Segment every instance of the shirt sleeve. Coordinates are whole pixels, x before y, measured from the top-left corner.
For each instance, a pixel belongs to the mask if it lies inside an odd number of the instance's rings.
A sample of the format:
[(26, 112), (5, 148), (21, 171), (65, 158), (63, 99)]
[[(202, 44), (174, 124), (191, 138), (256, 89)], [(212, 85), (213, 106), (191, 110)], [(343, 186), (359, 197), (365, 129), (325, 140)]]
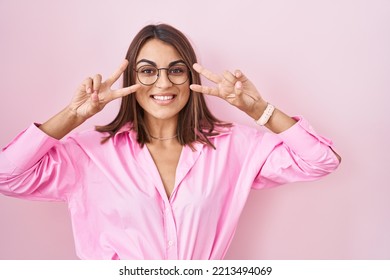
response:
[(316, 180), (334, 171), (339, 166), (339, 160), (333, 152), (333, 145), (332, 141), (317, 134), (307, 121), (307, 120), (301, 117), (293, 117), (298, 121), (295, 125), (280, 134), (267, 133), (263, 138), (260, 146), (267, 152), (266, 158), (255, 180), (253, 187), (255, 189), (260, 189), (266, 187), (272, 187), (291, 182)]
[(0, 193), (10, 196), (32, 200), (66, 201), (69, 193), (77, 181), (77, 169), (74, 164), (74, 162), (69, 155), (75, 152), (69, 150), (75, 148), (49, 136), (40, 130), (36, 124), (32, 124), (26, 130), (21, 133), (9, 144), (0, 151)]

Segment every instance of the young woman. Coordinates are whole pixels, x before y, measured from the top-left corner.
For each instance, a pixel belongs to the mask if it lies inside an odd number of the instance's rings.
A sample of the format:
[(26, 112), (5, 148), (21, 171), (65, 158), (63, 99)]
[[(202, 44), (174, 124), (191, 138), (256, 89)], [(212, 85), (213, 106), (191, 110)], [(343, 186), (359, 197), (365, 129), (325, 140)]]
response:
[[(33, 124), (18, 136), (0, 153), (0, 191), (6, 195), (28, 199), (66, 201), (69, 206), (78, 257), (85, 259), (222, 259), (232, 239), (238, 220), (251, 189), (259, 189), (296, 181), (314, 180), (326, 175), (337, 168), (341, 158), (332, 150), (330, 141), (316, 134), (305, 119), (300, 117), (291, 118), (264, 100), (249, 79), (240, 70), (216, 75), (198, 64), (194, 51), (186, 37), (178, 30), (168, 25), (147, 25), (136, 35), (129, 48), (126, 59), (115, 73), (104, 82), (100, 74), (87, 78), (79, 87), (71, 103), (44, 124)], [(222, 122), (215, 118), (206, 106), (203, 94), (218, 96), (245, 112), (250, 117), (268, 128), (270, 132)], [(60, 141), (66, 135), (86, 120), (103, 109), (105, 105), (117, 98), (122, 98), (121, 108), (116, 118), (108, 125), (80, 133), (75, 133)], [(112, 90), (111, 85), (123, 74), (123, 89)], [(214, 83), (215, 87), (201, 86), (199, 73)]]

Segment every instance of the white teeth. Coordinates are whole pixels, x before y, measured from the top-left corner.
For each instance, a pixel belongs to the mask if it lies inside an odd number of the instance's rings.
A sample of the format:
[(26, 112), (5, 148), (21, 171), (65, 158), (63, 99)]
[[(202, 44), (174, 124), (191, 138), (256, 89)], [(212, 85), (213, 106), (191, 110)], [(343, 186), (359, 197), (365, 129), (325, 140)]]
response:
[(153, 97), (154, 99), (164, 101), (173, 99), (174, 96), (160, 96), (154, 95)]

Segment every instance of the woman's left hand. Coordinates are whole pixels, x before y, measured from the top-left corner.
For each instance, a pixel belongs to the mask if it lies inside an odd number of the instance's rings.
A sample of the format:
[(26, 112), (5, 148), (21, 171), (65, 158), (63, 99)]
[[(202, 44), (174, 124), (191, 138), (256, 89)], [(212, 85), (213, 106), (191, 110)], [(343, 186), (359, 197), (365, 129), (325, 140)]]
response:
[(190, 88), (194, 91), (209, 95), (220, 97), (249, 115), (254, 119), (258, 119), (267, 105), (253, 84), (241, 71), (237, 70), (233, 73), (226, 71), (221, 75), (218, 75), (203, 67), (199, 64), (195, 63), (192, 68), (216, 85), (215, 87), (211, 87), (194, 84), (190, 85)]

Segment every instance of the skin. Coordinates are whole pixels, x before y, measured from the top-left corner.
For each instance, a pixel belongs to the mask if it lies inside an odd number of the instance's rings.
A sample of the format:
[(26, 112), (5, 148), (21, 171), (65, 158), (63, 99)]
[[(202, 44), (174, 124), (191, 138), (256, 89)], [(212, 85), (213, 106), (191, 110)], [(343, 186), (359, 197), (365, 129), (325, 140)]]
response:
[(53, 138), (60, 139), (94, 115), (99, 112), (110, 102), (118, 98), (120, 98), (132, 93), (139, 89), (140, 85), (134, 85), (124, 88), (120, 88), (116, 90), (111, 89), (111, 87), (120, 77), (127, 67), (128, 61), (124, 60), (118, 69), (106, 80), (102, 82), (102, 76), (98, 74), (92, 77), (86, 78), (78, 88), (70, 104), (43, 124), (39, 128), (44, 132)]
[[(118, 80), (128, 65), (128, 61), (126, 59), (115, 72), (103, 82), (100, 74), (86, 78), (78, 88), (70, 104), (39, 127), (43, 132), (59, 140), (89, 118), (102, 110), (109, 102), (135, 92), (137, 101), (145, 111), (145, 119), (150, 134), (155, 137), (168, 138), (176, 134), (178, 114), (188, 101), (190, 89), (201, 94), (205, 94), (221, 98), (230, 104), (240, 109), (253, 119), (258, 120), (267, 106), (267, 102), (262, 97), (252, 82), (239, 70), (233, 72), (225, 71), (220, 75), (216, 74), (196, 63), (193, 65), (193, 69), (216, 85), (212, 87), (193, 84), (189, 85), (188, 81), (181, 85), (174, 85), (169, 80), (166, 71), (161, 71), (158, 79), (154, 85), (147, 86), (137, 83), (129, 87), (114, 90), (110, 87)], [(152, 139), (151, 143), (146, 144), (159, 172), (168, 197), (170, 196), (174, 187), (176, 170), (182, 148), (176, 138), (163, 141)], [(144, 60), (152, 61), (159, 68), (168, 67), (169, 63), (182, 59), (177, 51), (171, 46), (156, 39), (152, 39), (145, 44), (138, 54), (137, 61)], [(280, 133), (294, 125), (296, 121), (276, 108), (273, 114), (265, 126), (274, 133)], [(171, 102), (160, 104), (153, 99), (154, 95), (174, 96)], [(147, 63), (142, 61), (137, 67)], [(340, 162), (340, 156), (334, 152)]]
[[(239, 70), (237, 70), (233, 73), (226, 71), (221, 75), (215, 74), (200, 65), (200, 64), (196, 63), (192, 66), (196, 71), (217, 85), (214, 87), (210, 87), (198, 85), (191, 85), (191, 89), (197, 92), (222, 98), (232, 105), (235, 106), (249, 115), (253, 119), (258, 120), (266, 108), (268, 104), (261, 96), (251, 81)], [(296, 121), (279, 110), (275, 109), (274, 113), (265, 126), (275, 133), (280, 133), (294, 125)]]
[[(145, 121), (150, 134), (155, 137), (164, 138), (168, 138), (175, 135), (178, 121), (178, 114), (188, 101), (190, 92), (189, 87), (189, 81), (181, 85), (176, 85), (169, 81), (167, 71), (161, 71), (158, 80), (153, 85), (149, 86), (142, 85), (137, 79), (140, 88), (136, 94), (137, 101), (144, 110)], [(181, 144), (177, 141), (177, 137), (172, 139), (161, 141), (154, 139), (146, 145), (154, 161), (159, 172), (168, 197), (170, 197), (174, 187), (176, 171), (182, 148)], [(161, 68), (165, 68), (171, 63), (182, 59), (176, 50), (171, 46), (159, 40), (154, 39), (149, 41), (143, 46), (138, 55), (136, 61), (149, 61), (155, 63), (156, 67)], [(174, 98), (166, 104), (155, 100), (153, 96), (173, 96)], [(145, 62), (139, 62), (136, 67), (149, 64)]]
[[(173, 84), (168, 78), (167, 71), (161, 71), (158, 79), (153, 85), (149, 86), (142, 85), (137, 78), (137, 83), (140, 87), (136, 94), (136, 99), (145, 112), (145, 120), (150, 134), (156, 137), (164, 138), (172, 136), (176, 134), (176, 130), (179, 113), (188, 101), (190, 93), (189, 84), (189, 80), (183, 84), (179, 85)], [(182, 59), (175, 48), (157, 39), (153, 39), (145, 43), (140, 51), (136, 60), (137, 64), (136, 68), (146, 65), (151, 65), (147, 61), (154, 62), (157, 68), (165, 68), (171, 63)], [(152, 96), (173, 96), (174, 98), (167, 104), (161, 104), (162, 102), (156, 101)]]

